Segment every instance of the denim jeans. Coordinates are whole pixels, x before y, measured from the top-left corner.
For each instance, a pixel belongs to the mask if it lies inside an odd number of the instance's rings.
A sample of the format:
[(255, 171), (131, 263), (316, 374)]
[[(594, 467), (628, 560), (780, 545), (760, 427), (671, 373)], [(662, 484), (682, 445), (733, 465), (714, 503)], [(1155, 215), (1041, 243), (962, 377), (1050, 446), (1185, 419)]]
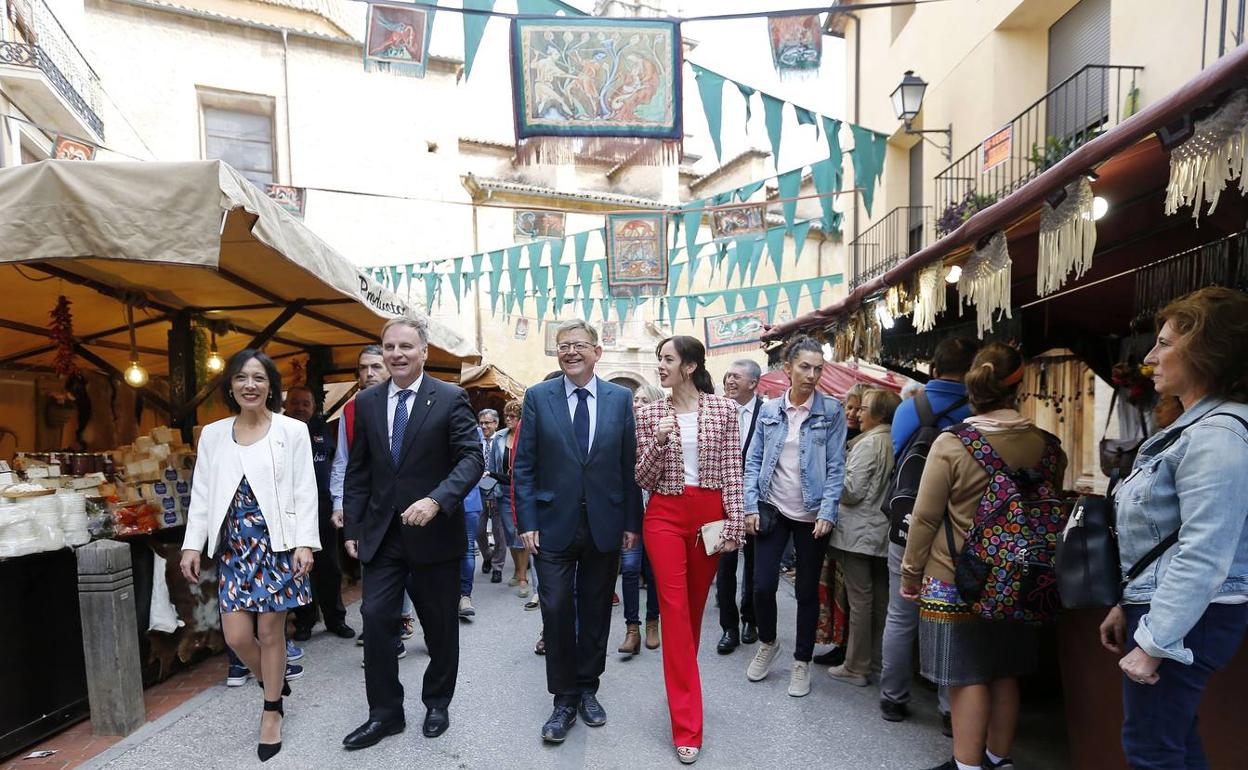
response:
[[(1159, 682), (1153, 685), (1140, 684), (1123, 677), (1124, 724), (1122, 730), (1123, 750), (1132, 770), (1205, 770), (1209, 767), (1198, 731), (1197, 713), (1206, 685), (1213, 672), (1227, 665), (1239, 650), (1248, 629), (1248, 604), (1231, 605), (1211, 604), (1184, 638), (1184, 644), (1194, 655), (1193, 665), (1184, 665), (1174, 660), (1164, 659), (1157, 671)], [(1141, 619), (1151, 608), (1145, 604), (1123, 604), (1127, 619), (1127, 653), (1138, 647), (1133, 638)]]
[(465, 522), (468, 544), (467, 550), (463, 558), (461, 570), (460, 591), (461, 596), (471, 596), (475, 576), (477, 549), (475, 535), (482, 512), (481, 511), (465, 510)]
[(644, 573), (646, 581), (646, 620), (650, 621), (659, 619), (659, 608), (656, 582), (640, 539), (634, 548), (621, 551), (622, 599), (625, 623), (640, 623), (640, 579)]
[[(884, 629), (880, 683), (881, 699), (905, 705), (910, 702), (914, 665), (914, 649), (918, 634), (919, 620), (919, 604), (900, 597), (901, 576), (899, 571), (906, 547), (890, 542), (888, 554), (888, 606)], [(950, 714), (950, 709), (947, 687), (940, 687), (938, 691), (938, 708), (941, 714)]]

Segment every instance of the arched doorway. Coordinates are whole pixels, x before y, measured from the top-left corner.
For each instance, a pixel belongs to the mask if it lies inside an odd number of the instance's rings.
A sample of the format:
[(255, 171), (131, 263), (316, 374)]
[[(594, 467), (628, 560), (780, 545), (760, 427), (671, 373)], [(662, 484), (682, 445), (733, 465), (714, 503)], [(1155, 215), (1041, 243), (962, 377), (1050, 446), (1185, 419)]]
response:
[(626, 372), (616, 372), (605, 378), (610, 382), (629, 389), (631, 392), (635, 392), (639, 387), (646, 383), (637, 375)]

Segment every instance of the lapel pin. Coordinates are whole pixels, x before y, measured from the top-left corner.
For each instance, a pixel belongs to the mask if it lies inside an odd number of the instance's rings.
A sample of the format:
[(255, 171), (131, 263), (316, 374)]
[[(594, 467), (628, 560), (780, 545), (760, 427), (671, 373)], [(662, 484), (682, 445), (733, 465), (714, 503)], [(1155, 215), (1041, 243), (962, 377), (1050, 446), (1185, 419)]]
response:
[(426, 406), (431, 406), (432, 402), (431, 400), (427, 400)]

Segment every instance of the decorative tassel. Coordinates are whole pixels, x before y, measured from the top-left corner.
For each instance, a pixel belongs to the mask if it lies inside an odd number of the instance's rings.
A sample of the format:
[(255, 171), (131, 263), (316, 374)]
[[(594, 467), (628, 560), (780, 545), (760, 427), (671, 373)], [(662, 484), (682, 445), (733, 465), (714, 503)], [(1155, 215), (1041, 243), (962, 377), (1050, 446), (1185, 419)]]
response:
[(1046, 202), (1042, 207), (1038, 251), (1037, 290), (1039, 296), (1045, 296), (1061, 288), (1073, 269), (1075, 279), (1081, 278), (1091, 266), (1097, 238), (1096, 226), (1093, 217), (1093, 194), (1089, 181), (1081, 177), (1065, 187), (1065, 199), (1055, 209)]
[(1006, 318), (1011, 318), (1011, 290), (1012, 262), (1009, 255), (1006, 237), (1003, 232), (996, 232), (983, 247), (975, 250), (965, 266), (957, 286), (961, 305), (973, 303), (976, 307), (978, 336), (982, 339), (984, 332), (992, 329), (998, 310)]
[(568, 137), (540, 136), (518, 140), (516, 147), (516, 162), (520, 165), (573, 165), (586, 162), (625, 163), (636, 165), (671, 167), (679, 164), (683, 154), (681, 141), (611, 137)]
[(1248, 180), (1244, 175), (1248, 149), (1248, 89), (1241, 89), (1230, 96), (1227, 102), (1207, 117), (1196, 122), (1193, 135), (1172, 151), (1170, 161), (1170, 174), (1164, 210), (1167, 215), (1174, 214), (1182, 206), (1191, 205), (1193, 218), (1198, 220), (1202, 204), (1208, 200), (1210, 215), (1214, 212), (1223, 189), (1232, 179), (1240, 178), (1240, 192), (1248, 192)]
[(918, 273), (918, 297), (914, 305), (913, 324), (918, 333), (929, 331), (935, 327), (937, 315), (946, 311), (946, 287), (944, 277), (946, 269), (943, 262), (937, 262)]

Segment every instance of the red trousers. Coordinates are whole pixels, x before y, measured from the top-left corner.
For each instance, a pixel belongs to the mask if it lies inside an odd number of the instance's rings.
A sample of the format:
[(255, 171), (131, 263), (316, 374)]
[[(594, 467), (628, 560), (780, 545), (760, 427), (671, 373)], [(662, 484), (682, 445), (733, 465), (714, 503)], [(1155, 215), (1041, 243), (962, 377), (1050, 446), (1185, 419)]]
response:
[(674, 746), (701, 747), (703, 722), (702, 694), (697, 659), (703, 613), (717, 569), (719, 556), (708, 556), (697, 532), (701, 525), (724, 517), (721, 491), (687, 486), (682, 496), (652, 495), (645, 514), (642, 538), (657, 582), (660, 610), (663, 666)]

